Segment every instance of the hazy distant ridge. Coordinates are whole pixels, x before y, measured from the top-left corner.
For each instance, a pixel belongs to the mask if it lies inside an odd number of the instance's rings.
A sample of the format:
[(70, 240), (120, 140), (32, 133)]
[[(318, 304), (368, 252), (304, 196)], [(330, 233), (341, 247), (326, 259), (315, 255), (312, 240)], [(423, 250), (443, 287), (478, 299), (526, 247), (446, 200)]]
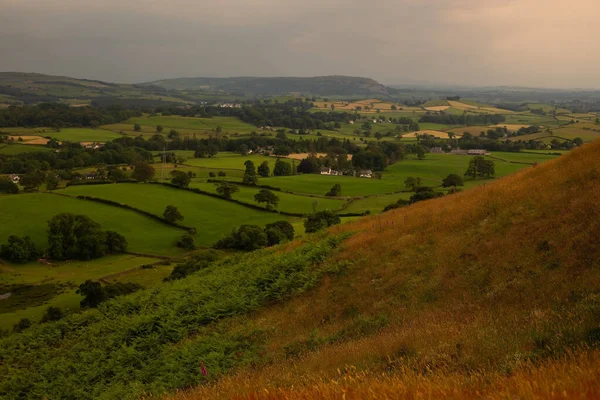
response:
[(323, 76), (319, 77), (247, 77), (213, 78), (200, 77), (194, 78), (182, 78), (168, 79), (145, 83), (144, 85), (154, 85), (165, 89), (186, 90), (203, 90), (229, 93), (243, 95), (279, 95), (291, 93), (308, 94), (324, 96), (329, 95), (385, 95), (389, 94), (387, 87), (372, 79), (359, 77), (339, 76)]

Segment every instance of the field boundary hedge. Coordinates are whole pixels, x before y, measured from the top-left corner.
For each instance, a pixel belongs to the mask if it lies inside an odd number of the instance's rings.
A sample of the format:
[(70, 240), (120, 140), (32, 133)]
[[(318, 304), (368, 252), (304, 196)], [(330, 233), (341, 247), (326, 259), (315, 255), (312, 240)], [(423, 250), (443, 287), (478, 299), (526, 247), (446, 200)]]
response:
[(79, 181), (71, 181), (67, 182), (66, 187), (75, 186), (96, 185), (110, 184), (123, 183), (140, 183), (136, 180), (129, 179), (127, 180), (119, 180), (115, 181), (105, 180), (101, 180)]
[(217, 194), (209, 192), (196, 188), (186, 188), (175, 185), (165, 182), (147, 182), (150, 184), (160, 185), (176, 189), (183, 190), (191, 192), (198, 194), (204, 195), (238, 204), (251, 209), (288, 216), (295, 217), (305, 217), (307, 214), (297, 213), (293, 213), (284, 211), (270, 210), (260, 206), (247, 203), (234, 199), (227, 199)]
[[(195, 230), (195, 228), (182, 225), (175, 222), (171, 222), (159, 216), (154, 214), (137, 208), (129, 205), (110, 200), (99, 198), (93, 196), (79, 195), (75, 196), (71, 196), (66, 194), (53, 192), (48, 192), (48, 193), (61, 196), (100, 203), (107, 205), (118, 207), (141, 214), (152, 219), (165, 224), (181, 229), (188, 231)], [(156, 257), (158, 256), (152, 255), (150, 257)]]

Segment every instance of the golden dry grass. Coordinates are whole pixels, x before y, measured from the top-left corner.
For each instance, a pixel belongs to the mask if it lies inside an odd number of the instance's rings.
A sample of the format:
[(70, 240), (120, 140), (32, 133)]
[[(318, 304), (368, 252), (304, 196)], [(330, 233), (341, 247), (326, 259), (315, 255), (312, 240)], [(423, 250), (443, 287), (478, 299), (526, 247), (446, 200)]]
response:
[(450, 106), (433, 106), (429, 107), (425, 107), (425, 110), (429, 111), (433, 111), (437, 112), (440, 111), (444, 111), (450, 108)]
[[(448, 136), (449, 137), (447, 132), (432, 130), (421, 130), (416, 132), (408, 133), (401, 136), (404, 137), (411, 138), (415, 138), (419, 135), (423, 135), (425, 134), (433, 136), (437, 138), (441, 138), (448, 139)], [(458, 137), (462, 136), (463, 132), (457, 133), (459, 132), (455, 132), (456, 136)]]
[[(294, 154), (289, 154), (286, 158), (296, 160), (302, 160), (310, 156), (310, 154), (308, 153), (292, 153)], [(317, 157), (325, 157), (328, 155), (325, 153), (315, 153), (316, 158)], [(352, 154), (350, 154), (346, 156), (350, 161), (352, 158)]]
[(39, 145), (44, 145), (48, 143), (49, 139), (44, 138), (40, 136), (28, 135), (19, 135), (18, 137), (14, 136), (11, 136), (11, 138), (14, 138), (14, 141), (18, 141), (21, 137), (23, 140), (22, 144)]
[[(343, 272), (325, 278), (317, 289), (247, 316), (230, 319), (223, 328), (236, 332), (258, 332), (265, 342), (259, 361), (213, 383), (175, 396), (179, 399), (228, 398), (251, 399), (374, 398), (598, 398), (600, 357), (597, 351), (581, 350), (571, 355), (569, 349), (585, 344), (589, 333), (600, 326), (600, 201), (600, 142), (592, 143), (557, 159), (477, 188), (331, 228), (332, 233), (355, 232), (330, 263), (341, 266)], [(290, 348), (300, 350), (290, 355)]]

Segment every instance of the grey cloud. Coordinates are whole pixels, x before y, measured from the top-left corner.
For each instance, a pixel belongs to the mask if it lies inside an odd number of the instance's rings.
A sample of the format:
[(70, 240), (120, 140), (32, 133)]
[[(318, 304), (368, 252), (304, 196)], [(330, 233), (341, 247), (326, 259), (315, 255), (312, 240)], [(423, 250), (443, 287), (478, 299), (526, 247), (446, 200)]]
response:
[(383, 0), (376, 2), (341, 0), (172, 0), (168, 2), (132, 0), (94, 2), (67, 0), (7, 0), (0, 5), (0, 70), (31, 71), (124, 82), (134, 82), (180, 76), (230, 76), (234, 75), (279, 76), (300, 76), (338, 74), (367, 76), (389, 83), (415, 81), (483, 85), (511, 84), (516, 85), (566, 87), (598, 87), (600, 74), (594, 66), (600, 61), (595, 42), (600, 30), (595, 22), (600, 16), (600, 7), (595, 0), (572, 0), (567, 6), (563, 0), (545, 0), (542, 7), (539, 0)]

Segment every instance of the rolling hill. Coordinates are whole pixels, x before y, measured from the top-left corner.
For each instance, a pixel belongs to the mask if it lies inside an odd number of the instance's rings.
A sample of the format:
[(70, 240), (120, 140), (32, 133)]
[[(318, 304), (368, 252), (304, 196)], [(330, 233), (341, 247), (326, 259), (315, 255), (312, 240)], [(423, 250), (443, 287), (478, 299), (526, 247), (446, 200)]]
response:
[(359, 220), (273, 248), (229, 257), (207, 266), (197, 259), (188, 261), (200, 270), (186, 278), (104, 303), (99, 309), (68, 316), (56, 322), (35, 325), (21, 333), (0, 338), (0, 398), (137, 398), (145, 392), (160, 395), (179, 389), (198, 387), (175, 395), (178, 399), (230, 398), (366, 398), (401, 393), (410, 398), (533, 397), (556, 393), (594, 399), (600, 395), (600, 245), (600, 165), (600, 142), (596, 141), (561, 157), (478, 188)]
[(323, 96), (332, 95), (349, 96), (358, 95), (367, 96), (388, 94), (388, 88), (372, 79), (356, 77), (340, 76), (324, 76), (320, 77), (243, 77), (221, 78), (180, 78), (155, 81), (145, 84), (160, 87), (165, 89), (188, 90), (202, 90), (249, 96), (264, 96), (281, 95), (293, 93), (307, 95), (316, 95)]

